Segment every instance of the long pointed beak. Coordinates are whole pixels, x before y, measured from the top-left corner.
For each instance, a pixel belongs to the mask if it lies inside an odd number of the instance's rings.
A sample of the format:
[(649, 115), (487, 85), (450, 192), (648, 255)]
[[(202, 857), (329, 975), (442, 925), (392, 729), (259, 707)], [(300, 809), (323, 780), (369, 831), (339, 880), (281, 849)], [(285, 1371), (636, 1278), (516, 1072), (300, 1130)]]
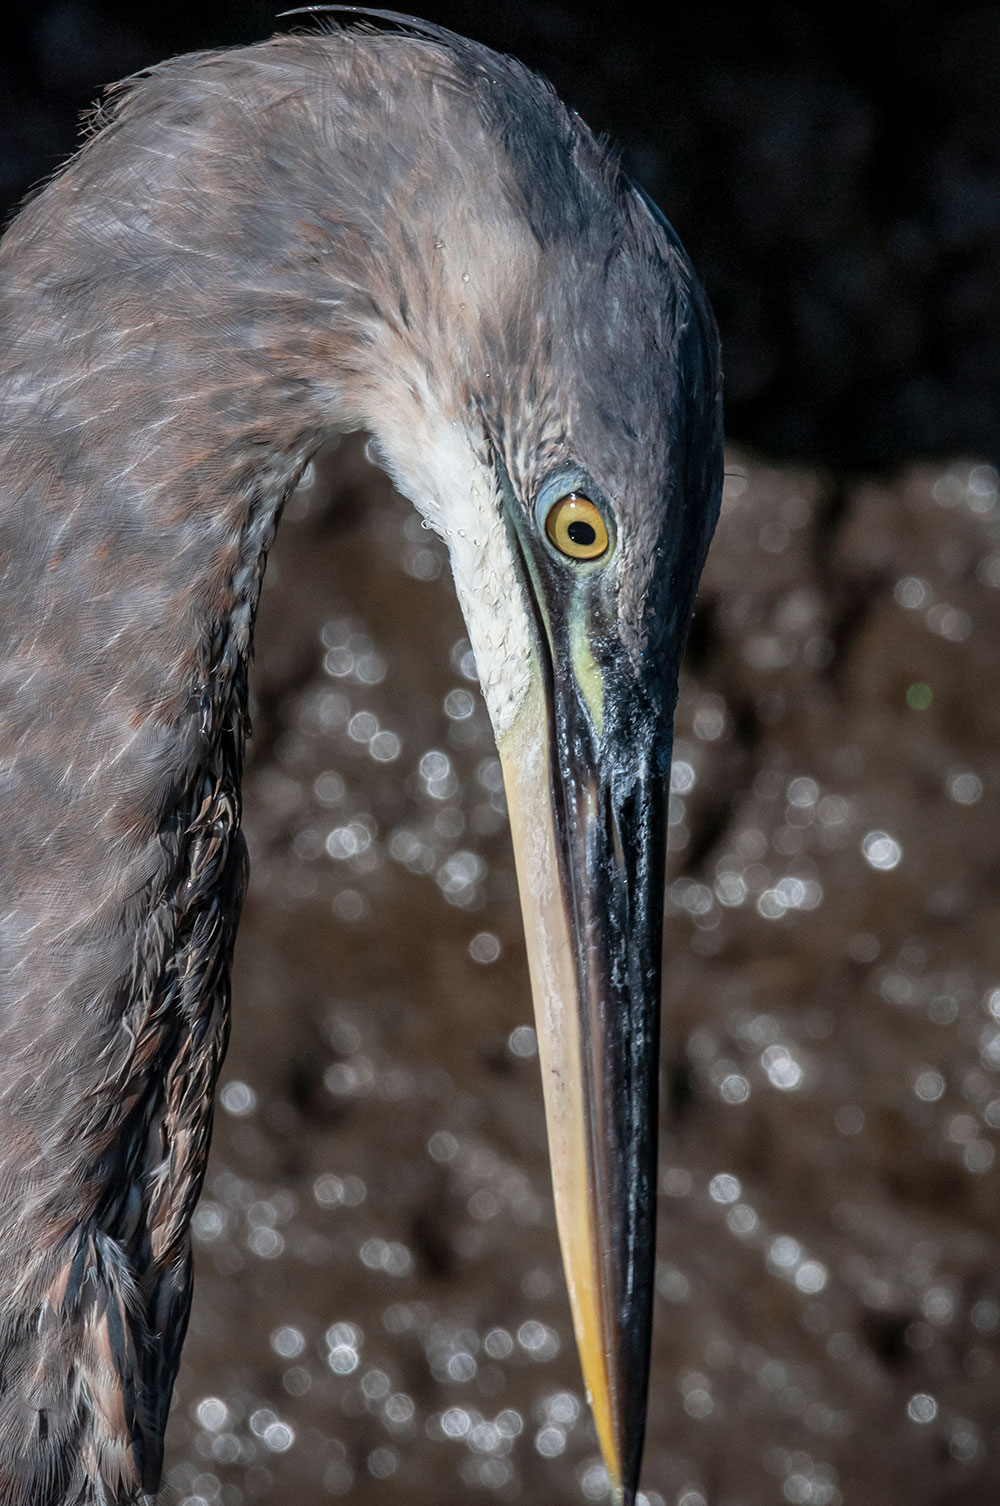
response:
[(500, 745), (522, 905), (538, 1036), (558, 1229), (584, 1379), (615, 1498), (625, 1506), (634, 1502), (644, 1434), (652, 1309), (655, 1220), (659, 1001), (665, 822), (662, 773), (653, 778), (638, 751), (631, 769), (628, 750), (618, 750), (613, 772), (587, 766), (547, 701), (560, 692), (538, 682)]

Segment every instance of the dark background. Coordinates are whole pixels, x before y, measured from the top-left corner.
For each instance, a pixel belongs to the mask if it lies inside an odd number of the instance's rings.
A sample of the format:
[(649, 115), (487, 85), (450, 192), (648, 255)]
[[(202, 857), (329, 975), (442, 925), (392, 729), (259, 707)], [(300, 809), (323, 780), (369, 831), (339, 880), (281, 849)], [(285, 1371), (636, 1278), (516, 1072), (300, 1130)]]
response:
[[(702, 272), (721, 325), (726, 355), (729, 434), (771, 452), (825, 462), (839, 471), (886, 467), (906, 458), (964, 452), (994, 455), (1000, 365), (1000, 8), (995, 4), (931, 4), (913, 0), (872, 0), (869, 4), (701, 3), (663, 5), (655, 32), (627, 5), (457, 0), (425, 6), (427, 17), (510, 52), (544, 72), (591, 124), (621, 142), (628, 168), (664, 206)], [(179, 51), (262, 39), (275, 27), (271, 7), (209, 0), (196, 7), (44, 0), (9, 15), (0, 67), (0, 203), (12, 203), (72, 148), (78, 114), (105, 83)]]

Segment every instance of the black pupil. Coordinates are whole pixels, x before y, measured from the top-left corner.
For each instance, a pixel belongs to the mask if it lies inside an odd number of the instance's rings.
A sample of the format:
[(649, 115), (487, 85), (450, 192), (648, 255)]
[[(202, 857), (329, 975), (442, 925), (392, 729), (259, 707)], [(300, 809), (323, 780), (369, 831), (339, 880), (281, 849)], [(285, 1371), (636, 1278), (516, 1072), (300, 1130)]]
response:
[(568, 525), (567, 532), (569, 539), (575, 544), (582, 547), (588, 547), (594, 544), (597, 536), (594, 527), (589, 523), (579, 520), (574, 520)]

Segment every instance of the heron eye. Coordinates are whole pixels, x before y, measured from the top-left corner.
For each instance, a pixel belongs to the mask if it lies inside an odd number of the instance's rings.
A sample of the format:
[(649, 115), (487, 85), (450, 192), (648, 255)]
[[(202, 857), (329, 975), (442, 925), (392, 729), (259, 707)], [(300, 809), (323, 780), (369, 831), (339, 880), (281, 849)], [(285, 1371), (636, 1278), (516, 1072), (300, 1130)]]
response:
[(582, 493), (571, 492), (558, 499), (548, 511), (545, 521), (546, 535), (555, 548), (572, 559), (581, 560), (594, 560), (605, 554), (609, 546), (609, 534), (602, 514), (592, 501)]

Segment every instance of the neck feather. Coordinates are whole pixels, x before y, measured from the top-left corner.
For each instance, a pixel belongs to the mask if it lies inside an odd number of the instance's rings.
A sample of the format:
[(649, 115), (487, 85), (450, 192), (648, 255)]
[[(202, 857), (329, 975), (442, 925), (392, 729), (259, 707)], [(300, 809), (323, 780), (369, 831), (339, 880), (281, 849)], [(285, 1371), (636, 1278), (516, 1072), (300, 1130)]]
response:
[[(22, 1083), (0, 1107), (27, 1159), (2, 1185), (33, 1183), (44, 1206), (66, 1197), (68, 1156), (77, 1161), (78, 1218), (116, 1222), (101, 1202), (130, 1183), (111, 1163), (135, 1149), (122, 1127), (128, 1114), (163, 1123), (153, 1251), (173, 1259), (200, 1176), (201, 1161), (164, 1171), (170, 1138), (169, 1080), (178, 1037), (204, 1040), (207, 1079), (199, 1113), (210, 1114), (211, 1084), (224, 1045), (228, 968), (242, 883), (238, 790), (246, 716), (246, 665), (262, 574), (282, 504), (314, 450), (335, 431), (370, 428), (396, 480), (444, 533), (449, 496), (464, 496), (467, 522), (450, 539), (460, 594), (480, 656), (527, 665), (527, 624), (504, 628), (503, 537), (474, 394), (488, 360), (483, 306), (523, 275), (528, 249), (482, 167), (493, 157), (442, 51), (419, 43), (397, 54), (391, 80), (379, 49), (286, 37), (270, 47), (174, 63), (128, 92), (82, 154), (20, 215), (0, 247), (0, 563), (5, 610), (0, 630), (0, 775), (6, 827), (0, 854), (0, 1050)], [(509, 712), (510, 669), (485, 689), (498, 725)], [(21, 1133), (25, 1116), (47, 1127), (48, 1144)], [(184, 1143), (208, 1143), (204, 1125), (192, 1124)], [(0, 1211), (29, 1225), (30, 1206)]]

